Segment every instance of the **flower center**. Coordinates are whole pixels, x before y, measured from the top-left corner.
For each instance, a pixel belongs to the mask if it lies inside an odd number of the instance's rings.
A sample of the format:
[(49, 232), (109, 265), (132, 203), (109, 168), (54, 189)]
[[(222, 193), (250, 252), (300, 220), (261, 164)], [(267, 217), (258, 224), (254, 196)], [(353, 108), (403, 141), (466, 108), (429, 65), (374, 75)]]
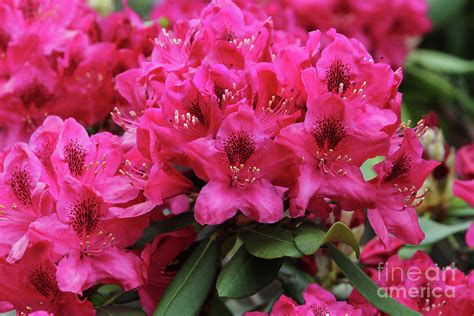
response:
[(96, 229), (99, 223), (100, 219), (100, 203), (97, 199), (91, 198), (87, 198), (74, 205), (71, 210), (70, 217), (72, 227), (75, 232), (79, 237), (83, 237), (91, 235)]
[(351, 84), (350, 69), (349, 65), (345, 64), (342, 60), (336, 59), (329, 67), (326, 72), (326, 77), (327, 87), (328, 91), (337, 94), (343, 95), (350, 86)]
[(312, 134), (317, 145), (319, 149), (326, 151), (333, 149), (346, 137), (346, 133), (345, 129), (341, 120), (334, 118), (324, 118), (316, 121), (312, 130)]
[(22, 102), (25, 106), (34, 105), (39, 108), (41, 108), (50, 101), (51, 101), (53, 97), (44, 85), (37, 83), (31, 83), (24, 88), (19, 92), (19, 96)]
[(237, 37), (235, 33), (230, 29), (226, 27), (222, 30), (222, 31), (218, 38), (218, 40), (230, 42), (232, 42), (237, 39)]
[(231, 166), (240, 166), (245, 164), (254, 152), (256, 144), (253, 138), (246, 132), (241, 130), (242, 131), (235, 132), (224, 141), (224, 150), (228, 161)]
[(15, 196), (23, 205), (27, 206), (31, 206), (32, 204), (31, 192), (33, 184), (30, 174), (26, 170), (22, 169), (19, 169), (12, 172), (10, 178), (9, 183), (11, 187), (12, 191)]
[(28, 273), (28, 281), (35, 291), (41, 295), (47, 298), (52, 302), (53, 302), (62, 295), (57, 283), (56, 277), (56, 273), (52, 267), (47, 267), (43, 265), (40, 265)]
[(2, 29), (0, 29), (0, 52), (6, 52), (10, 39), (10, 35), (7, 33)]
[(328, 308), (323, 306), (320, 306), (312, 305), (311, 308), (312, 311), (314, 316), (326, 316), (330, 315), (330, 312)]
[(67, 144), (64, 148), (64, 154), (65, 160), (68, 165), (69, 170), (72, 175), (77, 177), (82, 175), (84, 171), (85, 160), (87, 152), (83, 145), (73, 140)]
[(401, 155), (401, 156), (394, 161), (389, 173), (389, 174), (384, 177), (383, 182), (389, 182), (402, 176), (406, 175), (411, 169), (412, 164), (411, 166), (412, 159), (404, 154)]
[(27, 19), (33, 19), (38, 13), (40, 6), (40, 2), (37, 0), (23, 0), (21, 3), (20, 7), (19, 7), (22, 12), (24, 17)]

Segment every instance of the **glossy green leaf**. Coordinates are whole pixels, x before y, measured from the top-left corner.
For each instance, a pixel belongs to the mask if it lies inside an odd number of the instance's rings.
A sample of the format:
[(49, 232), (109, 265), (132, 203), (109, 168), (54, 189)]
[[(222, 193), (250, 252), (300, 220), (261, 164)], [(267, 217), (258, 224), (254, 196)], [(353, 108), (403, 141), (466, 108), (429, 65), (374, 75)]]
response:
[(429, 0), (429, 15), (430, 19), (433, 23), (435, 28), (438, 28), (447, 23), (458, 16), (465, 5), (467, 0)]
[(300, 304), (304, 303), (303, 293), (310, 283), (315, 283), (315, 279), (309, 274), (303, 271), (295, 265), (292, 261), (287, 259), (284, 263), (279, 272), (280, 276), (280, 280), (283, 288), (286, 294), (291, 297), (295, 300)]
[(213, 285), (217, 271), (218, 261), (218, 247), (214, 237), (211, 237), (200, 244), (186, 261), (166, 290), (161, 299), (153, 315), (158, 316), (191, 315), (197, 315), (202, 305), (206, 299), (210, 290)]
[(377, 176), (376, 172), (374, 171), (373, 166), (380, 162), (384, 160), (384, 157), (380, 156), (379, 156), (372, 158), (368, 159), (362, 164), (360, 168), (364, 178), (364, 180), (368, 181), (372, 179)]
[(350, 246), (356, 253), (357, 257), (359, 257), (360, 253), (359, 245), (357, 240), (354, 235), (351, 229), (342, 222), (337, 222), (333, 224), (326, 234), (324, 241), (324, 243), (331, 242), (341, 242), (346, 244)]
[(416, 315), (420, 316), (422, 315), (401, 304), (387, 295), (385, 291), (377, 286), (360, 268), (360, 267), (353, 262), (332, 244), (328, 244), (329, 254), (356, 289), (372, 304), (380, 310), (392, 316), (412, 316)]
[(315, 253), (320, 247), (324, 243), (326, 232), (319, 228), (313, 225), (309, 225), (305, 224), (300, 226), (296, 229), (295, 236), (295, 243), (297, 247), (303, 254), (307, 255), (311, 255)]
[(474, 72), (474, 61), (470, 61), (448, 54), (442, 52), (424, 49), (419, 49), (410, 54), (406, 63), (411, 64), (416, 64), (433, 71), (445, 73), (456, 74), (461, 74), (470, 73)]
[(187, 212), (172, 217), (159, 222), (154, 223), (145, 229), (143, 235), (136, 243), (132, 248), (142, 248), (146, 243), (150, 243), (159, 235), (168, 232), (174, 231), (184, 227), (195, 223), (194, 216), (194, 212)]
[(286, 256), (293, 257), (301, 257), (303, 254), (298, 249), (294, 241), (294, 236), (291, 231), (281, 227), (275, 226), (261, 226), (259, 227), (250, 229), (242, 233), (241, 236), (248, 251), (253, 255), (260, 258), (269, 259), (273, 259)]
[(235, 298), (243, 298), (254, 294), (276, 279), (281, 266), (283, 262), (282, 258), (272, 260), (259, 258), (252, 256), (243, 245), (224, 267), (218, 277), (216, 285), (218, 293), (220, 297)]
[(474, 118), (474, 100), (463, 90), (458, 88), (452, 84), (450, 80), (437, 73), (424, 69), (416, 67), (406, 67), (405, 71), (407, 75), (412, 77), (411, 80), (414, 80), (423, 87), (425, 92), (445, 100), (455, 100), (460, 104), (467, 115)]
[(431, 220), (430, 218), (423, 217), (418, 220), (422, 229), (425, 234), (425, 238), (422, 242), (421, 245), (431, 244), (441, 240), (453, 234), (467, 230), (470, 226), (472, 222), (461, 222), (457, 224), (449, 225), (442, 224)]
[(103, 308), (98, 308), (97, 311), (97, 316), (146, 316), (146, 313), (141, 309), (136, 307), (128, 306), (123, 306), (113, 305), (115, 306), (110, 306)]
[(217, 298), (213, 301), (212, 307), (209, 313), (209, 316), (232, 316), (233, 314), (229, 309), (224, 303), (221, 299)]
[(448, 213), (449, 216), (452, 217), (473, 217), (474, 215), (474, 208), (468, 207), (463, 207), (465, 208), (450, 209)]

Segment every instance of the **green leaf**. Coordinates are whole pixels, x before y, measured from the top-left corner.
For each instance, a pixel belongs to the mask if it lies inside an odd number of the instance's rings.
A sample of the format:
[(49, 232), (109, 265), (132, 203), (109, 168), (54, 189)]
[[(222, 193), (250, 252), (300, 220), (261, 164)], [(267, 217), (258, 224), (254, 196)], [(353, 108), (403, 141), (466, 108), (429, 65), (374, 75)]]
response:
[(209, 313), (209, 316), (232, 316), (233, 314), (222, 301), (218, 298), (216, 298), (213, 303), (212, 307)]
[(458, 17), (466, 3), (466, 0), (429, 0), (429, 16), (433, 23), (436, 28), (440, 28), (443, 24), (447, 23), (454, 18)]
[(457, 224), (451, 225), (447, 225), (436, 222), (426, 217), (423, 217), (418, 220), (422, 229), (425, 234), (425, 238), (421, 244), (423, 245), (430, 244), (434, 243), (456, 233), (461, 232), (467, 230), (470, 226), (472, 222), (461, 222)]
[(315, 282), (315, 279), (309, 274), (296, 267), (294, 263), (287, 259), (284, 263), (280, 270), (280, 280), (285, 293), (294, 299), (300, 304), (304, 304), (303, 292), (308, 286), (310, 284)]
[(283, 262), (282, 258), (272, 260), (257, 258), (248, 253), (245, 247), (241, 246), (237, 252), (224, 267), (217, 280), (217, 290), (220, 297), (233, 298), (242, 298), (250, 296), (254, 294), (276, 279), (281, 266)]
[(416, 315), (420, 316), (422, 315), (401, 304), (390, 297), (380, 288), (361, 270), (359, 266), (354, 263), (332, 244), (328, 244), (329, 255), (331, 256), (334, 261), (351, 282), (356, 289), (372, 304), (380, 310), (392, 316), (412, 316)]
[(474, 215), (474, 208), (468, 207), (466, 207), (464, 208), (450, 209), (448, 213), (449, 216), (452, 217), (473, 217)]
[(141, 238), (130, 248), (136, 249), (143, 248), (146, 243), (151, 243), (154, 239), (156, 237), (161, 234), (177, 230), (187, 226), (195, 223), (194, 216), (194, 212), (187, 212), (172, 217), (159, 222), (154, 223), (150, 226), (145, 229), (143, 234)]
[(307, 255), (311, 255), (315, 253), (320, 247), (324, 243), (325, 235), (326, 237), (326, 232), (316, 226), (303, 224), (296, 229), (295, 236), (295, 243), (297, 247), (303, 254)]
[(254, 256), (265, 259), (273, 259), (286, 256), (293, 257), (301, 257), (303, 254), (298, 249), (294, 241), (294, 236), (292, 232), (286, 229), (276, 226), (261, 226), (254, 229), (250, 229), (242, 233), (241, 236), (248, 251)]
[(89, 299), (93, 304), (95, 306), (105, 306), (112, 305), (116, 299), (124, 293), (120, 286), (116, 285), (102, 285), (93, 293)]
[(97, 311), (97, 316), (146, 316), (145, 312), (141, 309), (136, 307), (128, 306), (121, 306), (113, 305), (115, 306), (110, 306), (103, 308), (98, 308)]
[(210, 238), (202, 242), (187, 260), (169, 285), (162, 297), (153, 315), (156, 316), (193, 315), (197, 315), (209, 292), (214, 283), (216, 273), (218, 264), (218, 247), (214, 235)]
[(406, 67), (405, 70), (406, 74), (410, 76), (419, 84), (423, 86), (430, 95), (450, 100), (456, 100), (460, 104), (467, 115), (474, 118), (474, 100), (464, 91), (453, 85), (449, 80), (438, 74), (422, 68), (414, 67)]
[(324, 241), (324, 243), (331, 242), (341, 242), (346, 244), (350, 246), (356, 253), (357, 257), (359, 257), (360, 253), (359, 245), (351, 229), (341, 222), (337, 222), (333, 224), (326, 234)]
[(470, 73), (474, 72), (474, 62), (463, 59), (452, 55), (437, 51), (424, 49), (418, 49), (409, 55), (407, 62), (411, 64), (416, 64), (433, 71), (438, 72), (452, 74), (461, 74)]
[(373, 166), (380, 162), (384, 160), (384, 156), (376, 156), (376, 157), (368, 159), (362, 164), (360, 168), (364, 178), (364, 180), (368, 181), (377, 176), (376, 172), (373, 170)]

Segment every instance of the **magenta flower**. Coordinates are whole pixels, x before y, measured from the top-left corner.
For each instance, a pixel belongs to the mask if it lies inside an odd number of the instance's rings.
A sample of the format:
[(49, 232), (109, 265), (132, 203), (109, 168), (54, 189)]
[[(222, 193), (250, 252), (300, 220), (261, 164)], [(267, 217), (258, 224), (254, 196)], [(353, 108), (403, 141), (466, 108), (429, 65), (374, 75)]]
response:
[[(458, 315), (469, 315), (468, 311), (472, 311), (473, 296), (472, 291), (472, 281), (459, 270), (449, 267), (442, 269), (437, 266), (430, 258), (427, 254), (422, 251), (417, 251), (411, 259), (405, 260), (400, 259), (395, 255), (389, 258), (382, 268), (377, 271), (372, 275), (372, 279), (390, 296), (412, 309), (425, 315), (452, 315), (455, 310), (459, 312)], [(363, 310), (365, 315), (379, 315), (376, 309), (372, 306), (354, 289), (349, 300), (354, 306)]]
[(453, 189), (454, 195), (466, 201), (469, 205), (474, 206), (474, 144), (470, 144), (462, 147), (456, 154), (456, 173), (462, 178), (458, 180), (454, 180)]
[(408, 129), (405, 133), (402, 143), (399, 149), (389, 156), (385, 160), (374, 167), (378, 175), (378, 177), (372, 181), (377, 189), (377, 198), (375, 207), (368, 210), (368, 218), (374, 230), (386, 247), (389, 247), (389, 233), (406, 242), (412, 244), (418, 244), (424, 239), (424, 234), (419, 226), (417, 217), (415, 207), (421, 204), (426, 193), (419, 194), (418, 192), (424, 181), (430, 173), (439, 163), (433, 160), (427, 161), (422, 158), (423, 148), (415, 133), (412, 129)]
[(384, 153), (388, 135), (381, 130), (385, 121), (382, 115), (368, 117), (359, 112), (356, 107), (337, 96), (327, 93), (319, 97), (308, 99), (308, 110), (303, 123), (293, 124), (281, 130), (281, 134), (277, 136), (276, 141), (292, 149), (299, 158), (301, 162), (291, 210), (293, 216), (302, 216), (312, 198), (331, 198), (339, 202), (346, 209), (353, 209), (374, 206), (375, 198), (375, 191), (371, 184), (364, 181), (359, 167), (366, 159)]
[(106, 283), (111, 282), (120, 284), (126, 290), (137, 287), (143, 283), (141, 268), (141, 261), (137, 256), (123, 248), (131, 245), (140, 237), (149, 220), (143, 216), (131, 219), (117, 219), (109, 209), (109, 204), (91, 187), (80, 182), (68, 174), (64, 179), (58, 199), (57, 213), (43, 218), (32, 225), (32, 237), (35, 241), (48, 240), (53, 244), (53, 253), (56, 258), (60, 259), (57, 274), (58, 284), (61, 290), (79, 293), (97, 283)]
[(362, 316), (362, 311), (356, 308), (344, 301), (337, 301), (333, 294), (316, 284), (310, 284), (303, 294), (305, 302), (303, 305), (299, 305), (290, 298), (283, 295), (277, 300), (269, 314), (258, 312), (252, 312), (244, 314), (247, 316), (263, 316), (267, 315), (272, 316), (285, 316), (289, 315), (293, 316), (306, 315), (326, 315), (343, 316), (347, 315)]
[(49, 214), (54, 211), (54, 205), (45, 183), (40, 182), (41, 172), (40, 162), (25, 143), (16, 143), (9, 151), (5, 157), (3, 163), (3, 173), (0, 173), (0, 190), (2, 193), (0, 196), (0, 231), (2, 238), (0, 245), (0, 256), (8, 255), (7, 261), (13, 262), (21, 258), (29, 243), (28, 232), (30, 228), (30, 224), (40, 218)]
[(173, 265), (173, 260), (195, 240), (196, 236), (195, 232), (190, 226), (184, 229), (169, 233), (162, 234), (155, 238), (151, 245), (147, 244), (142, 252), (141, 257), (144, 263), (144, 268), (145, 284), (137, 290), (140, 297), (140, 302), (147, 314), (151, 315), (165, 290), (174, 277), (175, 272), (167, 270), (168, 266)]
[(257, 120), (253, 111), (245, 107), (241, 107), (238, 112), (228, 115), (218, 131), (216, 140), (203, 138), (193, 141), (187, 145), (185, 152), (195, 173), (208, 183), (201, 189), (195, 207), (195, 216), (198, 222), (209, 224), (218, 224), (234, 216), (238, 210), (242, 211), (245, 215), (259, 222), (271, 223), (283, 218), (283, 193), (287, 190), (280, 185), (284, 184), (284, 175), (289, 171), (288, 167), (291, 166), (291, 155), (281, 146), (275, 143), (266, 137), (262, 126)]
[(81, 300), (73, 293), (62, 291), (59, 287), (56, 275), (56, 268), (49, 243), (43, 241), (36, 244), (27, 250), (21, 260), (14, 264), (9, 264), (0, 259), (0, 277), (2, 281), (2, 285), (0, 289), (0, 301), (9, 303), (5, 306), (3, 303), (0, 308), (0, 312), (6, 312), (14, 308), (19, 315), (62, 315), (78, 316), (82, 315), (91, 316), (96, 314), (91, 303), (86, 300)]

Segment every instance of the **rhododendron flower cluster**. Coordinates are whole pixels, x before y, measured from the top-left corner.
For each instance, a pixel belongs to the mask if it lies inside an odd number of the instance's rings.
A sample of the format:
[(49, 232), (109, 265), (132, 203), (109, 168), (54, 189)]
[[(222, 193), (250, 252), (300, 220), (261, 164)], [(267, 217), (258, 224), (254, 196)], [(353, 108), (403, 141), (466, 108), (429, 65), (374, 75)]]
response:
[[(363, 43), (366, 48), (376, 60), (381, 60), (395, 67), (403, 65), (407, 55), (421, 37), (431, 29), (431, 23), (427, 17), (428, 5), (426, 0), (414, 1), (407, 0), (385, 1), (365, 1), (331, 0), (317, 1), (283, 0), (271, 1), (239, 0), (235, 2), (242, 8), (250, 11), (260, 18), (268, 16), (272, 17), (276, 33), (274, 44), (278, 46), (291, 42), (303, 42), (307, 40), (306, 32), (318, 29), (324, 31), (335, 28), (343, 35), (356, 38)], [(172, 23), (176, 22), (183, 18), (197, 17), (200, 11), (208, 1), (203, 0), (188, 2), (190, 1), (160, 1), (153, 12), (153, 18), (163, 18)], [(285, 35), (289, 33), (291, 37)]]
[(62, 1), (32, 0), (8, 0), (0, 2), (0, 136), (0, 149), (10, 145), (17, 141), (26, 141), (31, 133), (40, 125), (46, 116), (53, 114), (64, 118), (74, 117), (83, 124), (90, 125), (103, 122), (108, 114), (121, 99), (114, 89), (114, 77), (125, 70), (137, 66), (138, 61), (151, 53), (151, 45), (144, 35), (153, 32), (154, 26), (145, 27), (139, 17), (129, 9), (103, 18), (86, 6), (83, 0)]
[[(426, 315), (470, 315), (473, 311), (473, 289), (472, 285), (474, 274), (465, 275), (460, 270), (451, 267), (441, 268), (436, 265), (424, 251), (418, 251), (409, 260), (403, 260), (395, 255), (391, 257), (377, 269), (373, 271), (372, 278), (380, 287), (380, 291), (384, 291), (386, 295), (390, 295), (412, 309)], [(361, 309), (364, 315), (379, 315), (376, 309), (367, 302), (358, 292), (354, 290), (349, 300), (355, 308)]]
[[(425, 181), (440, 163), (432, 159), (420, 140), (428, 128), (423, 118), (413, 127), (401, 120), (402, 94), (398, 91), (404, 74), (400, 66), (408, 50), (408, 40), (429, 30), (425, 2), (405, 2), (288, 1), (264, 2), (220, 0), (164, 2), (151, 13), (152, 21), (146, 23), (123, 2), (123, 10), (102, 18), (83, 1), (45, 0), (8, 0), (0, 3), (0, 200), (0, 312), (15, 310), (20, 315), (78, 315), (113, 314), (182, 315), (208, 314), (221, 299), (249, 297), (278, 279), (285, 291), (272, 305), (245, 309), (248, 315), (301, 315), (379, 315), (389, 306), (365, 299), (358, 280), (386, 289), (438, 287), (459, 292), (455, 299), (446, 295), (432, 300), (424, 294), (413, 298), (392, 295), (391, 306), (419, 311), (427, 315), (471, 312), (473, 277), (454, 269), (442, 271), (443, 280), (411, 280), (410, 267), (440, 271), (425, 252), (418, 252), (406, 262), (395, 254), (407, 244), (419, 245), (425, 237), (416, 209), (427, 196)], [(472, 146), (459, 150), (454, 194), (472, 204)], [(345, 296), (331, 293), (340, 272), (328, 259), (332, 258), (355, 286), (349, 300), (350, 287)], [(297, 269), (305, 286), (297, 285), (298, 295), (291, 296), (280, 272)], [(358, 257), (361, 235), (376, 238), (365, 245), (360, 260), (373, 282), (348, 258), (353, 249)], [(351, 279), (347, 266), (355, 270), (356, 280)], [(474, 241), (472, 228), (467, 237), (468, 245)], [(401, 271), (402, 275), (383, 276), (393, 270)], [(386, 261), (383, 271), (374, 269)]]
[[(205, 8), (199, 20), (179, 21), (172, 30), (165, 30), (156, 38), (151, 60), (138, 69), (127, 71), (117, 77), (119, 90), (136, 110), (127, 114), (117, 108), (114, 119), (136, 138), (140, 156), (130, 160), (131, 168), (126, 172), (137, 187), (143, 188), (148, 198), (157, 204), (174, 195), (198, 190), (194, 213), (197, 221), (202, 224), (219, 224), (231, 218), (239, 211), (249, 218), (262, 223), (272, 223), (284, 218), (284, 200), (289, 200), (291, 217), (304, 216), (306, 211), (319, 213), (322, 221), (331, 213), (327, 201), (335, 201), (346, 210), (370, 209), (369, 218), (380, 237), (386, 241), (389, 232), (409, 243), (419, 243), (423, 238), (413, 206), (418, 204), (424, 195), (418, 192), (424, 180), (437, 163), (422, 159), (422, 147), (418, 139), (424, 127), (399, 129), (401, 96), (397, 89), (402, 77), (401, 70), (393, 71), (388, 65), (374, 62), (361, 43), (330, 30), (326, 33), (311, 32), (306, 46), (291, 45), (279, 51), (271, 45), (273, 28), (271, 20), (260, 21), (249, 11), (243, 11), (230, 1), (218, 1)], [(387, 156), (386, 160), (375, 167), (379, 177), (368, 182), (359, 168), (368, 158)], [(206, 184), (200, 189), (185, 176), (192, 174)], [(146, 168), (139, 167), (143, 160), (147, 161)], [(151, 186), (154, 192), (147, 194)]]

